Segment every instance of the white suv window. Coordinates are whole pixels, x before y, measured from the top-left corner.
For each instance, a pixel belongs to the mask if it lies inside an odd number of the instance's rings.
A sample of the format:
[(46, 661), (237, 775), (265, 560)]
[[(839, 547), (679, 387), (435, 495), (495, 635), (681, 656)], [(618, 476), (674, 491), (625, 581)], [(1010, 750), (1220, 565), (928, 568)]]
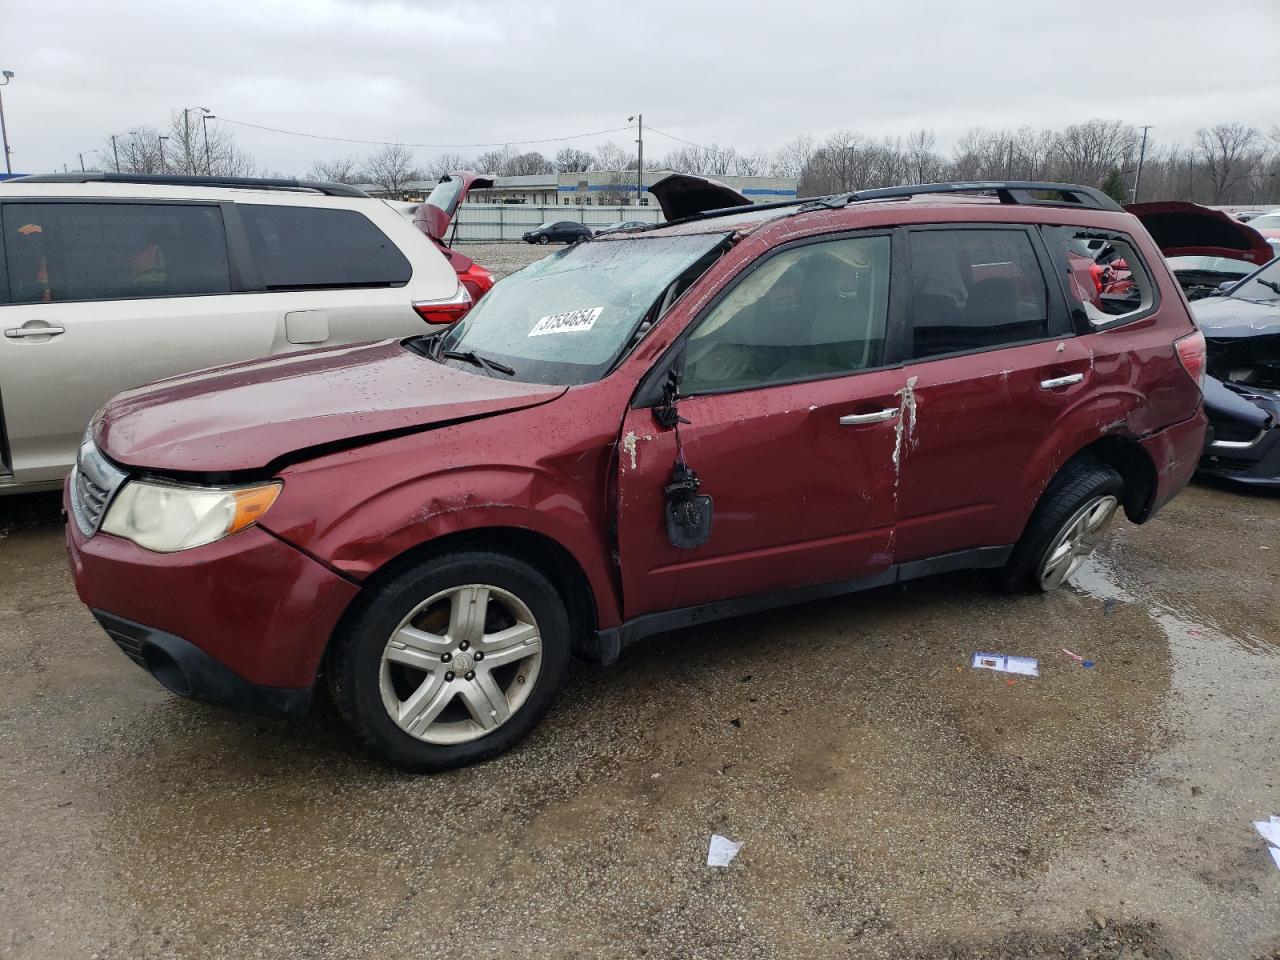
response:
[(401, 286), (410, 279), (412, 268), (400, 250), (364, 215), (352, 210), (238, 203), (237, 207), (244, 222), (254, 259), (259, 266), (267, 290)]
[(231, 290), (228, 256), (221, 212), (218, 206), (174, 203), (98, 202), (94, 203), (26, 202), (5, 204), (0, 208), (10, 303), (58, 302), (187, 296), (226, 293)]

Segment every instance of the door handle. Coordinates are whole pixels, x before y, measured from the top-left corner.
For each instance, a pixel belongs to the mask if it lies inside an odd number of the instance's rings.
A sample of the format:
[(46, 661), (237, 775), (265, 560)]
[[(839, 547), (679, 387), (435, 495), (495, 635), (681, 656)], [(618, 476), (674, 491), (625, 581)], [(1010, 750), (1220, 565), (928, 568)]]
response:
[(1076, 373), (1053, 378), (1047, 379), (1040, 382), (1040, 388), (1048, 390), (1080, 383), (1084, 380), (1084, 373)]
[(61, 326), (51, 325), (42, 327), (26, 326), (6, 329), (4, 333), (5, 337), (13, 339), (42, 336), (56, 336), (65, 332), (65, 328)]
[(896, 407), (870, 413), (846, 415), (839, 418), (840, 425), (856, 425), (880, 422), (896, 418), (901, 411)]

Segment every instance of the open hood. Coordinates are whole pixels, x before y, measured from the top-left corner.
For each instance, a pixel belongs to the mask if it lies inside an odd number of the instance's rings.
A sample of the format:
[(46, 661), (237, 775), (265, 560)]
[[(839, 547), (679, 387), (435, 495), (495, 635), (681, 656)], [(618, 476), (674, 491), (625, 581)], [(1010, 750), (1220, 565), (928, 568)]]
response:
[(443, 242), (453, 217), (470, 190), (474, 187), (483, 189), (493, 187), (495, 182), (493, 177), (469, 171), (455, 171), (442, 177), (436, 186), (418, 208), (413, 221), (424, 234), (438, 242)]
[(1256, 230), (1220, 211), (1185, 201), (1162, 201), (1127, 205), (1125, 209), (1136, 216), (1144, 225), (1165, 257), (1190, 256), (1223, 257), (1261, 265), (1273, 258), (1275, 253), (1262, 235)]
[(752, 202), (740, 192), (718, 181), (697, 175), (675, 173), (664, 177), (650, 185), (646, 191), (657, 198), (664, 216), (669, 222), (695, 215), (705, 211), (738, 206), (749, 206)]
[(176, 377), (120, 394), (106, 406), (94, 425), (95, 441), (110, 458), (126, 466), (174, 472), (229, 473), (258, 470), (294, 453), (380, 435), (392, 436), (540, 404), (564, 394), (566, 387), (506, 381), (444, 365), (412, 352), (396, 340), (371, 344), (326, 348), (224, 366)]

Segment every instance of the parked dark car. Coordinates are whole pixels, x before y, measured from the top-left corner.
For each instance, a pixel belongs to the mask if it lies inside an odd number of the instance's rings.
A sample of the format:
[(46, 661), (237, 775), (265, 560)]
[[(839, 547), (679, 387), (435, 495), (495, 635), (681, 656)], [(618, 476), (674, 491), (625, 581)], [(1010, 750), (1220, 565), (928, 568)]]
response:
[(592, 234), (590, 229), (581, 223), (573, 221), (557, 221), (545, 223), (523, 234), (522, 239), (531, 244), (546, 244), (552, 242), (570, 244), (580, 240), (590, 238)]
[(645, 221), (627, 220), (613, 223), (594, 230), (593, 232), (595, 236), (600, 236), (620, 231), (646, 227), (652, 225)]
[[(340, 713), (372, 750), (407, 768), (433, 771), (495, 756), (535, 728), (562, 684), (571, 651), (608, 664), (631, 642), (678, 627), (966, 568), (990, 568), (1005, 589), (1054, 590), (1079, 569), (1117, 512), (1143, 524), (1188, 483), (1204, 446), (1204, 341), (1166, 264), (1141, 222), (1090, 187), (1032, 183), (910, 186), (708, 213), (690, 187), (678, 196), (688, 220), (578, 244), (509, 276), (443, 335), (318, 351), (202, 372), (121, 394), (94, 419), (65, 492), (69, 556), (79, 595), (123, 651), (173, 692), (253, 710), (303, 711), (323, 677)], [(1132, 290), (1110, 301), (1076, 284), (1069, 260), (1076, 245), (1101, 236), (1128, 265)]]
[(1191, 309), (1207, 343), (1206, 410), (1214, 433), (1200, 466), (1201, 474), (1251, 486), (1280, 489), (1280, 259), (1274, 260), (1231, 288), (1225, 295), (1197, 301)]

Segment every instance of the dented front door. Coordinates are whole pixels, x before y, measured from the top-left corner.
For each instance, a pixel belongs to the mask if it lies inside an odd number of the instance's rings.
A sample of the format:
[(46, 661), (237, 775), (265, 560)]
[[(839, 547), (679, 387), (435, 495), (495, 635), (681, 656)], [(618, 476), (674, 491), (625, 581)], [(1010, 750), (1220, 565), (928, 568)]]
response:
[(624, 420), (619, 443), (617, 539), (626, 617), (821, 583), (859, 578), (887, 570), (891, 564), (902, 403), (902, 371), (885, 370), (816, 381), (689, 398), (679, 402), (679, 414), (691, 422), (679, 426), (686, 459), (714, 504), (711, 536), (704, 545), (690, 549), (671, 546), (666, 525), (664, 487), (671, 482), (677, 451), (675, 430), (661, 428), (648, 408), (631, 409)]

